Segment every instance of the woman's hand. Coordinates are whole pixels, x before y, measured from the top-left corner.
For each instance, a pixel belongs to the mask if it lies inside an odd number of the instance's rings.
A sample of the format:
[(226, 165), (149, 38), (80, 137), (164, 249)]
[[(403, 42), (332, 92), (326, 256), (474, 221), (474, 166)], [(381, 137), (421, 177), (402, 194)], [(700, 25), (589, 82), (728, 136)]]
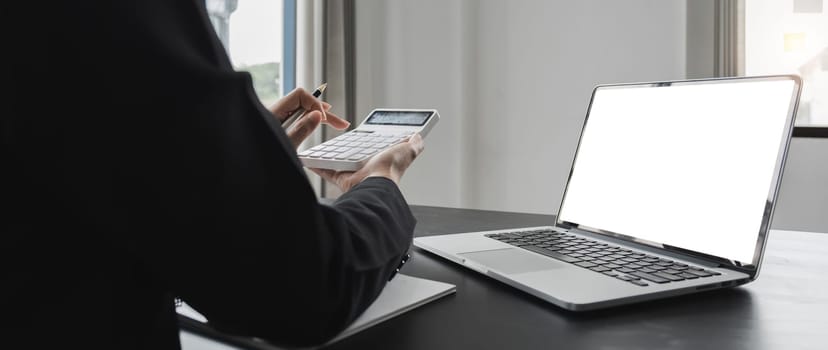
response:
[(342, 130), (348, 127), (350, 123), (330, 112), (331, 105), (318, 99), (307, 91), (301, 88), (296, 88), (287, 95), (280, 99), (277, 103), (270, 107), (270, 111), (280, 122), (284, 122), (295, 111), (301, 107), (307, 112), (294, 123), (286, 132), (294, 146), (297, 147), (322, 123), (328, 124), (337, 129)]
[(385, 177), (390, 179), (399, 185), (400, 180), (405, 171), (419, 154), (424, 150), (424, 144), (422, 138), (419, 134), (414, 134), (405, 142), (395, 145), (371, 158), (363, 167), (355, 172), (349, 171), (343, 171), (339, 172), (328, 169), (310, 169), (328, 181), (334, 183), (344, 192), (348, 191), (354, 186), (368, 177), (379, 176)]

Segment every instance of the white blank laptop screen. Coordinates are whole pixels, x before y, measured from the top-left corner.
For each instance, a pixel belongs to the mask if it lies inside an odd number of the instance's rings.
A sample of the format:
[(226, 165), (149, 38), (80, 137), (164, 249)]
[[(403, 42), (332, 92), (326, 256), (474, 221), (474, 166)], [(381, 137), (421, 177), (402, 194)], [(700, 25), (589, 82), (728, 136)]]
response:
[(752, 262), (765, 206), (768, 200), (776, 162), (782, 142), (794, 87), (793, 80), (753, 81), (656, 87), (598, 88), (595, 93), (564, 200), (559, 212), (560, 220), (746, 263)]

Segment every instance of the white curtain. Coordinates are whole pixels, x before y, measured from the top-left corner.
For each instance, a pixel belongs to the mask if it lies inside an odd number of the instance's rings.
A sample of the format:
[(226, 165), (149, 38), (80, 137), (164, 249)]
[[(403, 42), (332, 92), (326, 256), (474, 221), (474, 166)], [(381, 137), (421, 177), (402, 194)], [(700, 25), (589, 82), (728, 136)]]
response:
[[(297, 0), (296, 85), (311, 91), (324, 82), (329, 84), (322, 98), (333, 105), (333, 112), (355, 124), (354, 107), (354, 91), (353, 49), (354, 45), (353, 28), (353, 0)], [(341, 134), (338, 130), (323, 126), (314, 133), (299, 149), (306, 149)], [(317, 176), (308, 170), (308, 175), (320, 197), (336, 198), (340, 193), (338, 189), (325, 183)]]
[(714, 67), (714, 75), (718, 77), (739, 76), (744, 76), (744, 0), (716, 0), (714, 10), (714, 54), (715, 58)]

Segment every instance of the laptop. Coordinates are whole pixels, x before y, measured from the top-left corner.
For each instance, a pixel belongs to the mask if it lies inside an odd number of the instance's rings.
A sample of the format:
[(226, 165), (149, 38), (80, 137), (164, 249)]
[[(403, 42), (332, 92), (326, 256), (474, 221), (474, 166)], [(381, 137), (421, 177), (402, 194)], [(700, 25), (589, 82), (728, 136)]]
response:
[(413, 245), (502, 282), (568, 310), (584, 311), (746, 284), (758, 278), (799, 100), (801, 82), (798, 76), (788, 75), (599, 85), (594, 89), (554, 226), (523, 228), (417, 237)]

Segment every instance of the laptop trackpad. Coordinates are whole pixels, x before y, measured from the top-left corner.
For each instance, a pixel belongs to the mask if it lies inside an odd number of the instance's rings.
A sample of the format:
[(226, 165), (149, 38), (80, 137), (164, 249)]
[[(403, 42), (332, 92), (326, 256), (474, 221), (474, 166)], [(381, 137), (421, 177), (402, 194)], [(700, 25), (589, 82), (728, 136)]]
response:
[(527, 251), (511, 248), (463, 253), (457, 254), (483, 266), (508, 274), (512, 274), (541, 271), (564, 267), (567, 265), (548, 258), (541, 257)]

